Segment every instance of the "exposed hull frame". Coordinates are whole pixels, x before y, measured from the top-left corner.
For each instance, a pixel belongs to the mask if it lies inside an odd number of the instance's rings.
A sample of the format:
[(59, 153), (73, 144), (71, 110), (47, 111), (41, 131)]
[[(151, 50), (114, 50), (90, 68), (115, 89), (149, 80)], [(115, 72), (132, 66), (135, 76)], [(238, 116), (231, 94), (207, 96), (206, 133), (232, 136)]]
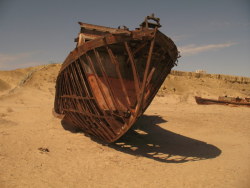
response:
[[(97, 138), (106, 142), (114, 142), (127, 132), (136, 121), (140, 117), (150, 104), (166, 77), (170, 72), (178, 57), (178, 52), (176, 47), (172, 40), (160, 32), (157, 27), (153, 29), (148, 28), (138, 30), (113, 33), (108, 34), (89, 41), (79, 46), (69, 54), (63, 64), (58, 76), (56, 84), (56, 91), (54, 109), (55, 114), (59, 117), (74, 124), (85, 132)], [(124, 72), (121, 68), (122, 63), (118, 61), (117, 55), (112, 48), (115, 44), (124, 49), (124, 53), (127, 57), (133, 79), (129, 81), (124, 78)], [(100, 49), (104, 50), (110, 60), (111, 65), (115, 67), (115, 74), (118, 76), (115, 80), (109, 76), (105, 67)], [(138, 72), (138, 63), (135, 56), (142, 49), (147, 49), (143, 74)], [(122, 96), (114, 91), (114, 83), (119, 84), (122, 92)], [(135, 49), (130, 46), (135, 42), (141, 43)], [(139, 74), (144, 76), (140, 78)], [(128, 94), (130, 90), (132, 94)], [(122, 99), (120, 102), (119, 97)]]

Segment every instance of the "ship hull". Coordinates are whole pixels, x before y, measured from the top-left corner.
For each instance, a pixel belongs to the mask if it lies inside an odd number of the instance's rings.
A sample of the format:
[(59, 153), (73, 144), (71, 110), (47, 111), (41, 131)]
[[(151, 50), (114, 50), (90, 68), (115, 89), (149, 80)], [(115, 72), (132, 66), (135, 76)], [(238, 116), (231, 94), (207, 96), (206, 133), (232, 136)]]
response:
[(125, 134), (148, 107), (165, 79), (170, 72), (176, 61), (178, 56), (178, 51), (173, 41), (155, 28), (151, 29), (138, 30), (121, 33), (110, 34), (94, 39), (79, 46), (73, 51), (68, 56), (63, 64), (56, 81), (56, 91), (54, 107), (54, 113), (59, 117), (71, 123), (85, 132), (101, 140), (109, 143), (115, 141)]

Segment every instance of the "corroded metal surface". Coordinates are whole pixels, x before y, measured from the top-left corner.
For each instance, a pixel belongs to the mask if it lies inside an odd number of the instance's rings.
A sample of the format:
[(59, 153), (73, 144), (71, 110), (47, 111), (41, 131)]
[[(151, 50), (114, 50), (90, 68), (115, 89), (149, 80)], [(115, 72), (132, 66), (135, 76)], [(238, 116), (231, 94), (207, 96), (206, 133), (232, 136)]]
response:
[(129, 31), (126, 27), (118, 29), (87, 24), (80, 22), (81, 30), (78, 37), (75, 41), (77, 42), (76, 48), (70, 53), (64, 62), (58, 76), (56, 84), (56, 91), (54, 107), (54, 111), (57, 116), (72, 123), (86, 132), (106, 142), (113, 142), (122, 136), (135, 122), (143, 113), (152, 101), (158, 90), (178, 58), (178, 51), (173, 41), (158, 30), (160, 26), (159, 19), (152, 16), (145, 17), (145, 20), (137, 30)]

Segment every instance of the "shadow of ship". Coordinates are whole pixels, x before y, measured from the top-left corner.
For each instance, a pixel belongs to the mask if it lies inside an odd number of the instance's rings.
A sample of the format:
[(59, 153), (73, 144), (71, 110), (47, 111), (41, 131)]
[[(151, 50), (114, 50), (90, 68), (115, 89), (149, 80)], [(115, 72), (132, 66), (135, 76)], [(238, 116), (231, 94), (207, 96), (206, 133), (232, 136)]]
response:
[(123, 137), (113, 144), (110, 144), (109, 146), (119, 151), (131, 154), (133, 155), (142, 156), (162, 162), (173, 163), (181, 163), (191, 161), (203, 160), (208, 159), (215, 158), (221, 154), (221, 150), (215, 146), (201, 141), (180, 135), (164, 129), (157, 125), (161, 123), (168, 122), (159, 116), (148, 116), (144, 115), (135, 124), (133, 129), (123, 136)]
[[(192, 161), (196, 161), (214, 158), (221, 154), (221, 150), (215, 146), (195, 139), (180, 135), (164, 129), (157, 125), (158, 124), (168, 122), (161, 117), (155, 115), (151, 116), (143, 115), (135, 124), (132, 129), (128, 131), (125, 135), (115, 142), (107, 145), (110, 147), (118, 151), (126, 153), (137, 156), (141, 156), (156, 160), (157, 161), (169, 163), (182, 163)], [(69, 124), (65, 122), (62, 122), (63, 127), (68, 130), (72, 132), (76, 132), (78, 130), (71, 129)], [(96, 138), (90, 138), (100, 143), (105, 145), (104, 143), (95, 139)]]

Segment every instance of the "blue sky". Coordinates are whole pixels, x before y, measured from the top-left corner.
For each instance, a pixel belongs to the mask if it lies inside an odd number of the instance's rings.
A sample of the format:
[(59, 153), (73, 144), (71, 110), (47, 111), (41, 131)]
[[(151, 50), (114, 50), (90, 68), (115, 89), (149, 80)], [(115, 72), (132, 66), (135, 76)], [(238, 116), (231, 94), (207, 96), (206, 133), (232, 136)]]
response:
[(144, 17), (153, 13), (160, 18), (162, 27), (160, 30), (174, 40), (182, 56), (179, 60), (178, 66), (173, 69), (185, 71), (194, 71), (198, 69), (203, 69), (210, 73), (237, 75), (250, 77), (250, 0), (178, 0), (173, 1), (161, 0), (144, 0), (133, 1), (127, 0), (120, 1), (108, 0), (104, 1), (98, 0), (10, 0), (0, 0), (0, 70), (7, 70), (24, 67), (33, 66), (55, 62), (63, 62), (67, 55), (75, 46), (74, 39), (77, 35), (79, 31), (78, 21), (113, 27), (117, 27), (120, 25), (126, 25), (131, 30), (138, 26), (143, 21)]

